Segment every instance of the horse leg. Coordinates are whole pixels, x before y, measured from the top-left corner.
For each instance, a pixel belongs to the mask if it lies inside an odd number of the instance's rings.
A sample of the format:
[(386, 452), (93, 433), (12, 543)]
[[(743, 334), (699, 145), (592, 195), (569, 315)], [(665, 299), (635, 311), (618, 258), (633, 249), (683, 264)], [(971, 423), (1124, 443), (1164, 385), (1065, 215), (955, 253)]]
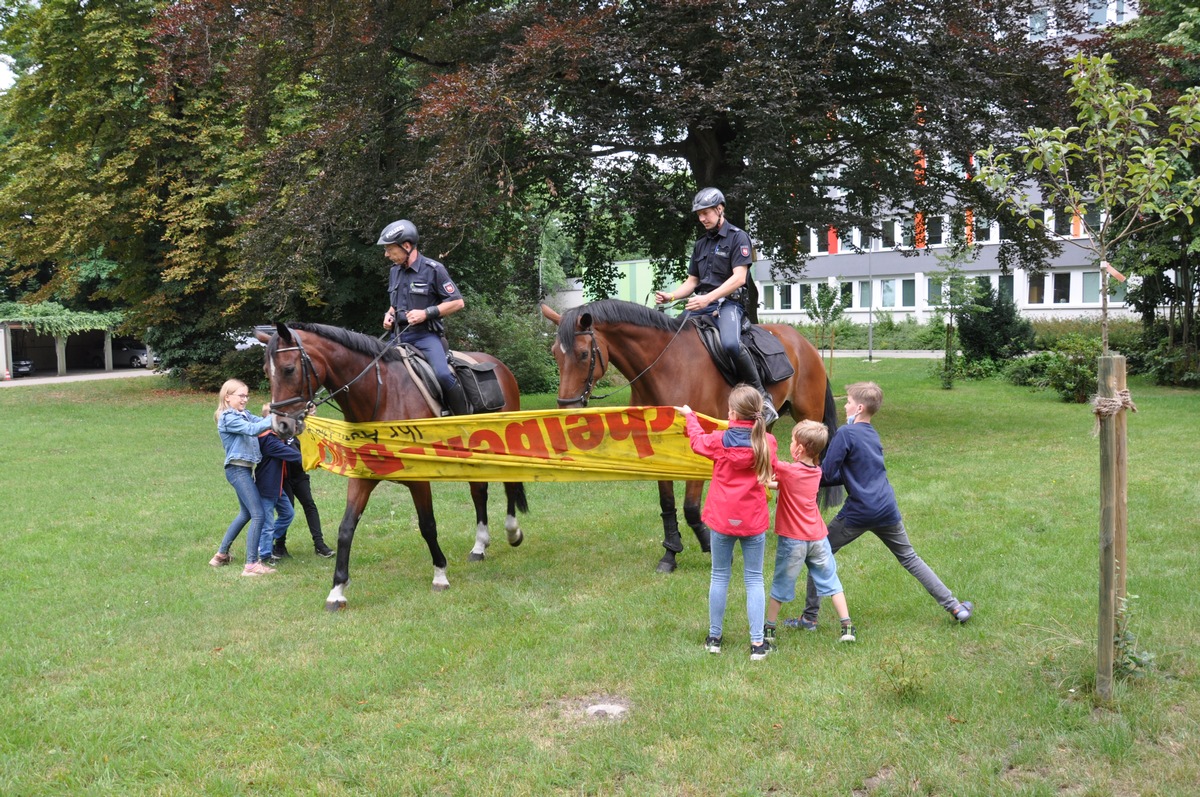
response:
[(475, 509), (477, 522), (475, 536), (475, 544), (468, 556), (468, 562), (484, 561), (487, 548), (490, 544), (490, 537), (487, 512), (488, 486), (485, 482), (471, 482), (470, 487), (472, 499)]
[(658, 481), (661, 514), (664, 531), (664, 539), (662, 544), (665, 550), (664, 554), (657, 565), (656, 572), (663, 573), (672, 573), (676, 568), (676, 554), (682, 551), (682, 544), (677, 519), (673, 481)]
[(349, 580), (348, 572), (351, 546), (357, 525), (366, 506), (371, 493), (378, 484), (376, 480), (351, 478), (348, 485), (346, 509), (338, 530), (338, 540), (333, 582), (333, 587), (327, 598), (325, 605), (326, 610), (335, 612), (346, 608), (345, 588)]
[(700, 545), (702, 552), (710, 553), (710, 530), (701, 519), (701, 497), (704, 481), (688, 481), (685, 488), (684, 515), (686, 522), (692, 529)]
[(438, 544), (436, 522), (432, 506), (432, 492), (429, 482), (407, 482), (417, 513), (420, 532), (429, 549), (434, 567), (434, 576), (432, 584), (433, 591), (438, 592), (448, 589), (450, 585), (446, 575), (447, 560)]
[(517, 512), (529, 512), (523, 483), (517, 483), (505, 483), (505, 490), (507, 501), (505, 527), (508, 541), (511, 547), (518, 547), (523, 541), (523, 533), (520, 527)]

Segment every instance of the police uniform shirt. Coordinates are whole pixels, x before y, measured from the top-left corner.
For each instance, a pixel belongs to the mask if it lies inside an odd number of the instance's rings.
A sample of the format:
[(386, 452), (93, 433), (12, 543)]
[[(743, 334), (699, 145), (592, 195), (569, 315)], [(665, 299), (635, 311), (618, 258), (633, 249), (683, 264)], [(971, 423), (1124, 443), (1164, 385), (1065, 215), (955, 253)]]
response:
[(733, 274), (733, 268), (740, 266), (750, 266), (752, 262), (750, 239), (748, 233), (724, 220), (716, 232), (709, 232), (696, 240), (688, 272), (689, 276), (696, 276), (699, 281), (697, 293), (709, 293), (721, 286)]
[[(419, 254), (412, 266), (402, 265), (393, 266), (390, 271), (389, 295), (398, 317), (410, 310), (425, 310), (446, 300), (462, 299), (444, 264)], [(441, 319), (435, 319), (409, 328), (414, 331), (425, 329), (435, 332), (443, 330)]]

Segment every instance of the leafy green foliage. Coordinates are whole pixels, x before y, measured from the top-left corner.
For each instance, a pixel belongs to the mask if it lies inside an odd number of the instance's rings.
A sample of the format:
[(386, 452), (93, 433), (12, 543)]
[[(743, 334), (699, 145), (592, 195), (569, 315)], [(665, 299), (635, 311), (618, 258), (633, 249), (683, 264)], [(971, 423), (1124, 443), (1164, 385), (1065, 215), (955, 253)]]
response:
[(979, 292), (973, 304), (961, 308), (957, 320), (959, 341), (965, 358), (969, 361), (986, 359), (1002, 361), (1019, 356), (1033, 348), (1034, 335), (1031, 323), (1020, 315), (1012, 301), (998, 296), (994, 289)]
[(1052, 353), (1054, 357), (1047, 363), (1045, 378), (1048, 387), (1058, 393), (1065, 402), (1084, 403), (1097, 392), (1098, 379), (1097, 364), (1101, 351), (1100, 342), (1095, 339), (1069, 333), (1058, 341)]
[(495, 299), (476, 294), (465, 294), (466, 307), (451, 317), (447, 324), (447, 336), (452, 348), (458, 350), (487, 352), (500, 359), (514, 374), (523, 393), (544, 392), (557, 389), (557, 366), (550, 352), (553, 336), (548, 330), (540, 313), (531, 312), (519, 299), (515, 290), (509, 289)]
[(75, 333), (94, 330), (112, 330), (120, 326), (123, 316), (118, 312), (85, 312), (69, 310), (54, 302), (43, 302), (32, 304), (12, 302), (2, 302), (0, 306), (0, 320), (29, 324), (39, 334), (58, 336), (67, 336)]

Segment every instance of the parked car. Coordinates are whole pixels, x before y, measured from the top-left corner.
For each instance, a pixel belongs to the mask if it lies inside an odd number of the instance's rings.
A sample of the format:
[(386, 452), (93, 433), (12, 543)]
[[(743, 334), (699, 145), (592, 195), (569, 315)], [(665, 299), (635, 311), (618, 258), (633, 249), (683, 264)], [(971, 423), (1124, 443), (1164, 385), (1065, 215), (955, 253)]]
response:
[(35, 375), (36, 371), (32, 360), (24, 359), (18, 359), (13, 362), (12, 376), (15, 378), (28, 376), (31, 377)]
[[(133, 338), (114, 338), (112, 341), (113, 367), (123, 367), (140, 368), (145, 366), (147, 361), (147, 346)], [(90, 358), (93, 367), (104, 367), (104, 349), (102, 345), (92, 350)], [(162, 360), (156, 355), (153, 360), (157, 366)]]

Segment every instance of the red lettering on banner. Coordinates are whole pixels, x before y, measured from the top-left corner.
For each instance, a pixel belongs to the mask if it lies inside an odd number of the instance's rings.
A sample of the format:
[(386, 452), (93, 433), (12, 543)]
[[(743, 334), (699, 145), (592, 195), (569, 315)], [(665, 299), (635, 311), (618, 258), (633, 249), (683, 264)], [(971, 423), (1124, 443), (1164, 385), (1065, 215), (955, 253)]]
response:
[(472, 453), (482, 453), (505, 454), (505, 449), (504, 442), (498, 433), (491, 430), (479, 430), (471, 434), (468, 440), (468, 447)]
[(461, 437), (456, 437), (448, 440), (432, 443), (432, 447), (436, 455), (441, 457), (464, 458), (468, 458), (473, 454), (468, 450), (466, 450)]
[(569, 450), (569, 445), (562, 424), (558, 418), (549, 417), (545, 419), (544, 427), (549, 438), (552, 449), (556, 454), (566, 454)]
[(397, 456), (392, 455), (385, 446), (377, 443), (370, 443), (359, 447), (356, 452), (364, 465), (374, 474), (386, 476), (404, 469), (406, 464)]
[[(654, 450), (648, 436), (648, 425), (645, 419), (646, 411), (654, 408), (633, 408), (626, 412), (604, 413), (613, 440), (620, 440), (632, 438), (639, 459), (643, 459), (653, 456)], [(654, 410), (657, 417), (658, 412)]]
[(568, 426), (567, 430), (570, 441), (577, 448), (582, 451), (594, 449), (602, 444), (605, 436), (604, 423), (603, 418), (599, 415), (571, 415), (566, 418)]
[(543, 459), (550, 459), (550, 453), (542, 433), (542, 427), (535, 418), (525, 422), (508, 424), (505, 429), (505, 437), (509, 454), (519, 456)]

